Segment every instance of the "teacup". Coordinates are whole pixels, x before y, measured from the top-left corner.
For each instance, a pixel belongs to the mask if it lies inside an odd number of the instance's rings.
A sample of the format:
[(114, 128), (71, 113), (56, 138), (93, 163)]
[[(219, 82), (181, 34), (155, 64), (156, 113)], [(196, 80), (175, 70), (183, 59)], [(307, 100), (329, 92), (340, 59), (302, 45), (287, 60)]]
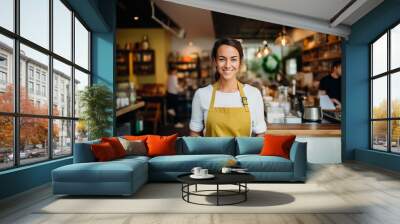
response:
[(208, 169), (201, 169), (200, 172), (200, 176), (207, 176), (208, 174)]
[(202, 167), (194, 167), (195, 168), (192, 168), (191, 172), (195, 175), (197, 175), (198, 176), (202, 174), (200, 173), (202, 169)]

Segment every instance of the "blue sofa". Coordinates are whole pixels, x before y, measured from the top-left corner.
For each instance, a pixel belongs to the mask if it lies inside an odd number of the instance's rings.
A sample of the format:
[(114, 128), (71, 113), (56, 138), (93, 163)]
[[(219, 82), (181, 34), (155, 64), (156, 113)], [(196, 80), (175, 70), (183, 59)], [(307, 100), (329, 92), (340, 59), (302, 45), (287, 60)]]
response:
[(304, 182), (306, 178), (306, 168), (307, 164), (306, 151), (306, 143), (294, 142), (290, 152), (290, 159), (273, 156), (258, 156), (265, 140), (261, 137), (240, 137), (236, 138), (226, 137), (180, 137), (176, 142), (177, 155), (152, 157), (142, 156), (128, 156), (121, 159), (105, 162), (96, 162), (89, 145), (100, 142), (94, 141), (75, 144), (74, 163), (56, 169), (52, 171), (53, 194), (84, 195), (129, 195), (133, 194), (148, 181), (158, 182), (163, 181), (175, 181), (178, 175), (189, 172), (194, 167), (199, 166), (208, 169), (212, 172), (217, 172), (231, 159), (236, 160), (241, 167), (246, 169), (256, 177), (256, 181), (265, 182), (285, 181), (292, 182)]

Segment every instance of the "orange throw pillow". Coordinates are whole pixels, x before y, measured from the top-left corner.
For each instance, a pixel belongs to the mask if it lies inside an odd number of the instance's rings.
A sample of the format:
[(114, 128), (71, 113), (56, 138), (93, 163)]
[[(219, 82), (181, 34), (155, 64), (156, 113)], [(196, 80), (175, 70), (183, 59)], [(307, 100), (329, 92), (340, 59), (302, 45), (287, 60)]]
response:
[(265, 156), (278, 156), (290, 159), (290, 149), (296, 137), (295, 135), (289, 135), (285, 136), (281, 135), (274, 135), (266, 134), (264, 137), (264, 142), (263, 147), (260, 153), (260, 155)]
[(173, 134), (175, 135), (167, 136), (149, 135), (146, 141), (148, 149), (148, 156), (155, 157), (153, 156), (170, 155), (174, 155), (176, 154), (176, 150), (175, 145), (177, 137), (177, 134)]
[(139, 140), (142, 141), (146, 141), (146, 140), (148, 136), (149, 135), (141, 135), (139, 136), (122, 136), (127, 140), (131, 141), (135, 141)]
[(126, 155), (126, 150), (125, 150), (120, 142), (117, 137), (103, 137), (101, 140), (101, 142), (109, 142), (112, 147), (114, 151), (117, 158), (125, 157)]
[(91, 149), (96, 159), (96, 160), (101, 162), (103, 161), (107, 161), (112, 160), (117, 158), (111, 144), (107, 142), (103, 142), (98, 144), (93, 144), (91, 145)]

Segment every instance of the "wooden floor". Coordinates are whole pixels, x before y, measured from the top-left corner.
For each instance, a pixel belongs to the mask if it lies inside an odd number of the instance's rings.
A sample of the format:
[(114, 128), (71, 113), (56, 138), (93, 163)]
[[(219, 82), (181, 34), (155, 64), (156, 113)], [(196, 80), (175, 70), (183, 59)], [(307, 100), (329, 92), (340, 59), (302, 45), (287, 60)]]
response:
[[(244, 223), (248, 224), (271, 223), (302, 223), (306, 224), (319, 223), (377, 223), (381, 224), (400, 223), (400, 174), (391, 172), (357, 163), (347, 163), (339, 165), (315, 165), (311, 166), (308, 176), (308, 182), (316, 183), (333, 192), (350, 203), (353, 201), (362, 202), (367, 205), (363, 208), (361, 213), (353, 214), (235, 214), (123, 214), (34, 214), (35, 209), (45, 204), (54, 199), (51, 193), (49, 185), (43, 186), (31, 191), (0, 202), (0, 223), (5, 223), (9, 224), (14, 223), (44, 224), (57, 223), (85, 223), (130, 224), (128, 223), (147, 224), (167, 223), (174, 224), (184, 223), (197, 224), (215, 224), (226, 223), (231, 224)], [(321, 203), (316, 200), (315, 203)]]

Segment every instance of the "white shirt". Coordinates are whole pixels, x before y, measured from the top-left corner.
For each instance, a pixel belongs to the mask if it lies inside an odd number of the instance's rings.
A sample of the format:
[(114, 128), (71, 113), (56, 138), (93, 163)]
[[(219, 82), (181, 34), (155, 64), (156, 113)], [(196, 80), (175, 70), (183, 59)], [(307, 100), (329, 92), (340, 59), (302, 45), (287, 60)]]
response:
[(179, 90), (178, 79), (176, 75), (168, 75), (167, 92), (173, 94), (178, 94)]
[[(192, 109), (191, 120), (189, 126), (192, 131), (198, 132), (202, 132), (205, 126), (207, 119), (208, 112), (209, 108), (213, 89), (212, 84), (207, 86), (196, 90), (192, 103)], [(252, 86), (245, 84), (243, 88), (244, 93), (247, 98), (250, 113), (252, 134), (253, 133), (257, 134), (265, 132), (267, 128), (264, 115), (264, 105), (262, 96), (259, 90)], [(214, 107), (243, 107), (243, 106), (239, 91), (228, 93), (217, 91), (216, 92), (214, 104)]]

